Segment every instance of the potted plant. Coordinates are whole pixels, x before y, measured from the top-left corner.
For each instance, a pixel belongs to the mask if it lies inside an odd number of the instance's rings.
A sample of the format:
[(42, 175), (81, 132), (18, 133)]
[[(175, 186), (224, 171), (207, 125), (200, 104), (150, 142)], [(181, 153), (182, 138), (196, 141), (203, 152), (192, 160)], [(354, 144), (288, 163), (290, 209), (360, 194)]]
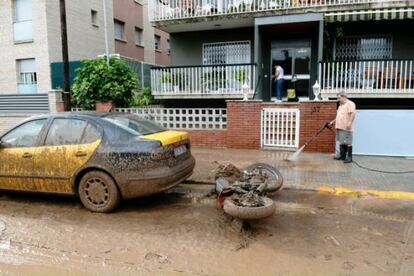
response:
[(218, 89), (223, 88), (226, 78), (224, 74), (226, 72), (222, 72), (217, 69), (218, 68), (213, 68), (211, 71), (204, 73), (203, 77), (203, 81), (205, 85), (206, 85), (208, 90), (215, 91), (220, 90)]
[(241, 89), (243, 84), (246, 82), (247, 78), (247, 70), (245, 69), (240, 69), (235, 71), (234, 79), (235, 81), (235, 88), (236, 90), (240, 90)]
[(239, 12), (243, 12), (247, 11), (247, 5), (243, 2), (242, 1), (239, 5), (239, 10), (238, 8)]
[(73, 96), (73, 101), (74, 105), (85, 110), (113, 111), (116, 106), (124, 106), (128, 105), (133, 96), (134, 91), (137, 89), (138, 83), (136, 76), (129, 66), (122, 60), (118, 58), (110, 58), (109, 63), (103, 57), (98, 59), (82, 61), (82, 66), (76, 70), (77, 75), (72, 86)]
[(168, 92), (172, 90), (172, 77), (171, 73), (167, 72), (164, 72), (161, 77), (161, 90), (164, 92)]
[(229, 5), (228, 9), (228, 13), (237, 13), (237, 6), (233, 5)]
[(177, 93), (180, 91), (180, 87), (182, 87), (181, 82), (181, 74), (177, 73), (176, 73), (172, 75), (173, 91)]

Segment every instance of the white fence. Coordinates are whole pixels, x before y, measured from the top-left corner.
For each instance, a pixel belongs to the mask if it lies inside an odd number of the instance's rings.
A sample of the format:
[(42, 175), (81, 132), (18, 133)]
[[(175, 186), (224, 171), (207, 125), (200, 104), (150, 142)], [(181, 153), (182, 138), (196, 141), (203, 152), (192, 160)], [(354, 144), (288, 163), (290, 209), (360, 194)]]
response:
[(261, 115), (261, 143), (262, 147), (292, 148), (297, 148), (299, 145), (300, 115), (299, 109), (267, 108), (263, 108)]
[(254, 92), (255, 78), (255, 64), (247, 63), (245, 64), (211, 65), (187, 66), (159, 67), (151, 69), (151, 81), (152, 93), (155, 97), (162, 98), (160, 97), (170, 98), (175, 96), (182, 98), (189, 97), (187, 98), (204, 96), (217, 97), (243, 97), (243, 88), (247, 85), (249, 95), (252, 96)]
[(179, 19), (231, 14), (257, 12), (279, 10), (285, 10), (299, 8), (349, 5), (355, 8), (355, 5), (377, 2), (392, 2), (396, 0), (150, 0), (149, 2), (150, 8), (150, 15), (151, 21), (155, 21)]
[(127, 112), (148, 118), (169, 129), (206, 130), (223, 130), (227, 128), (227, 112), (226, 108), (173, 108), (153, 107), (147, 108), (117, 108), (116, 111), (121, 112)]
[(327, 94), (332, 93), (336, 93), (340, 90), (344, 90), (350, 93), (362, 94), (377, 93), (387, 93), (391, 96), (396, 93), (403, 94), (414, 95), (414, 73), (413, 60), (365, 60), (363, 61), (325, 62), (319, 63), (319, 79), (321, 87), (321, 92)]

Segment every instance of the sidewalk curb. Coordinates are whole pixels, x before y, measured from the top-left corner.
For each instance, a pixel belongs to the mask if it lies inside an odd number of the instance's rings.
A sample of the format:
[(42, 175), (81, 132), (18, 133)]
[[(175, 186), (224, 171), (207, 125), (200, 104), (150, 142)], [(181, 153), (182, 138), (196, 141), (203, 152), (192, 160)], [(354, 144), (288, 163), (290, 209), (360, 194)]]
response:
[(317, 192), (323, 193), (327, 193), (336, 195), (341, 196), (352, 196), (357, 197), (370, 196), (374, 196), (379, 198), (396, 199), (405, 199), (414, 200), (414, 192), (392, 191), (377, 190), (365, 189), (352, 189), (344, 187), (338, 187), (334, 188), (326, 186), (321, 186), (317, 188)]
[[(306, 192), (326, 193), (338, 196), (364, 197), (369, 196), (373, 196), (378, 198), (391, 199), (403, 199), (414, 200), (414, 192), (392, 191), (377, 190), (367, 189), (353, 189), (345, 187), (331, 187), (324, 185), (314, 188), (312, 187), (308, 188), (296, 186), (287, 186), (282, 188), (282, 192), (284, 190)], [(184, 183), (179, 186), (175, 189), (169, 192), (175, 194), (185, 195), (188, 197), (202, 197), (206, 195), (211, 195), (211, 193), (214, 193), (214, 183), (204, 182), (200, 183), (194, 182), (189, 183)]]

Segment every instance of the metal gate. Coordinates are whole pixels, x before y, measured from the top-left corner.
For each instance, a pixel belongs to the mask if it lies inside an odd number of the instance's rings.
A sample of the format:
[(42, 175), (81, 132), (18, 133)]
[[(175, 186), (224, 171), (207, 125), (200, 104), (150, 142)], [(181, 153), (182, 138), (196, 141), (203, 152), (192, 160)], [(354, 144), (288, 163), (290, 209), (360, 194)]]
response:
[(261, 115), (261, 144), (262, 148), (265, 147), (290, 148), (297, 148), (299, 145), (300, 113), (299, 109), (267, 108), (263, 108)]

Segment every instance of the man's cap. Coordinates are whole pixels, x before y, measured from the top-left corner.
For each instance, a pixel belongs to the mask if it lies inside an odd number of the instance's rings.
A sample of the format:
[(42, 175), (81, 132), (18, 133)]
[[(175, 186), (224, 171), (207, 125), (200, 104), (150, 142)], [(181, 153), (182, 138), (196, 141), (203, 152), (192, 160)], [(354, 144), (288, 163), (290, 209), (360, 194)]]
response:
[(347, 93), (345, 91), (341, 91), (336, 95), (344, 97), (348, 97)]

